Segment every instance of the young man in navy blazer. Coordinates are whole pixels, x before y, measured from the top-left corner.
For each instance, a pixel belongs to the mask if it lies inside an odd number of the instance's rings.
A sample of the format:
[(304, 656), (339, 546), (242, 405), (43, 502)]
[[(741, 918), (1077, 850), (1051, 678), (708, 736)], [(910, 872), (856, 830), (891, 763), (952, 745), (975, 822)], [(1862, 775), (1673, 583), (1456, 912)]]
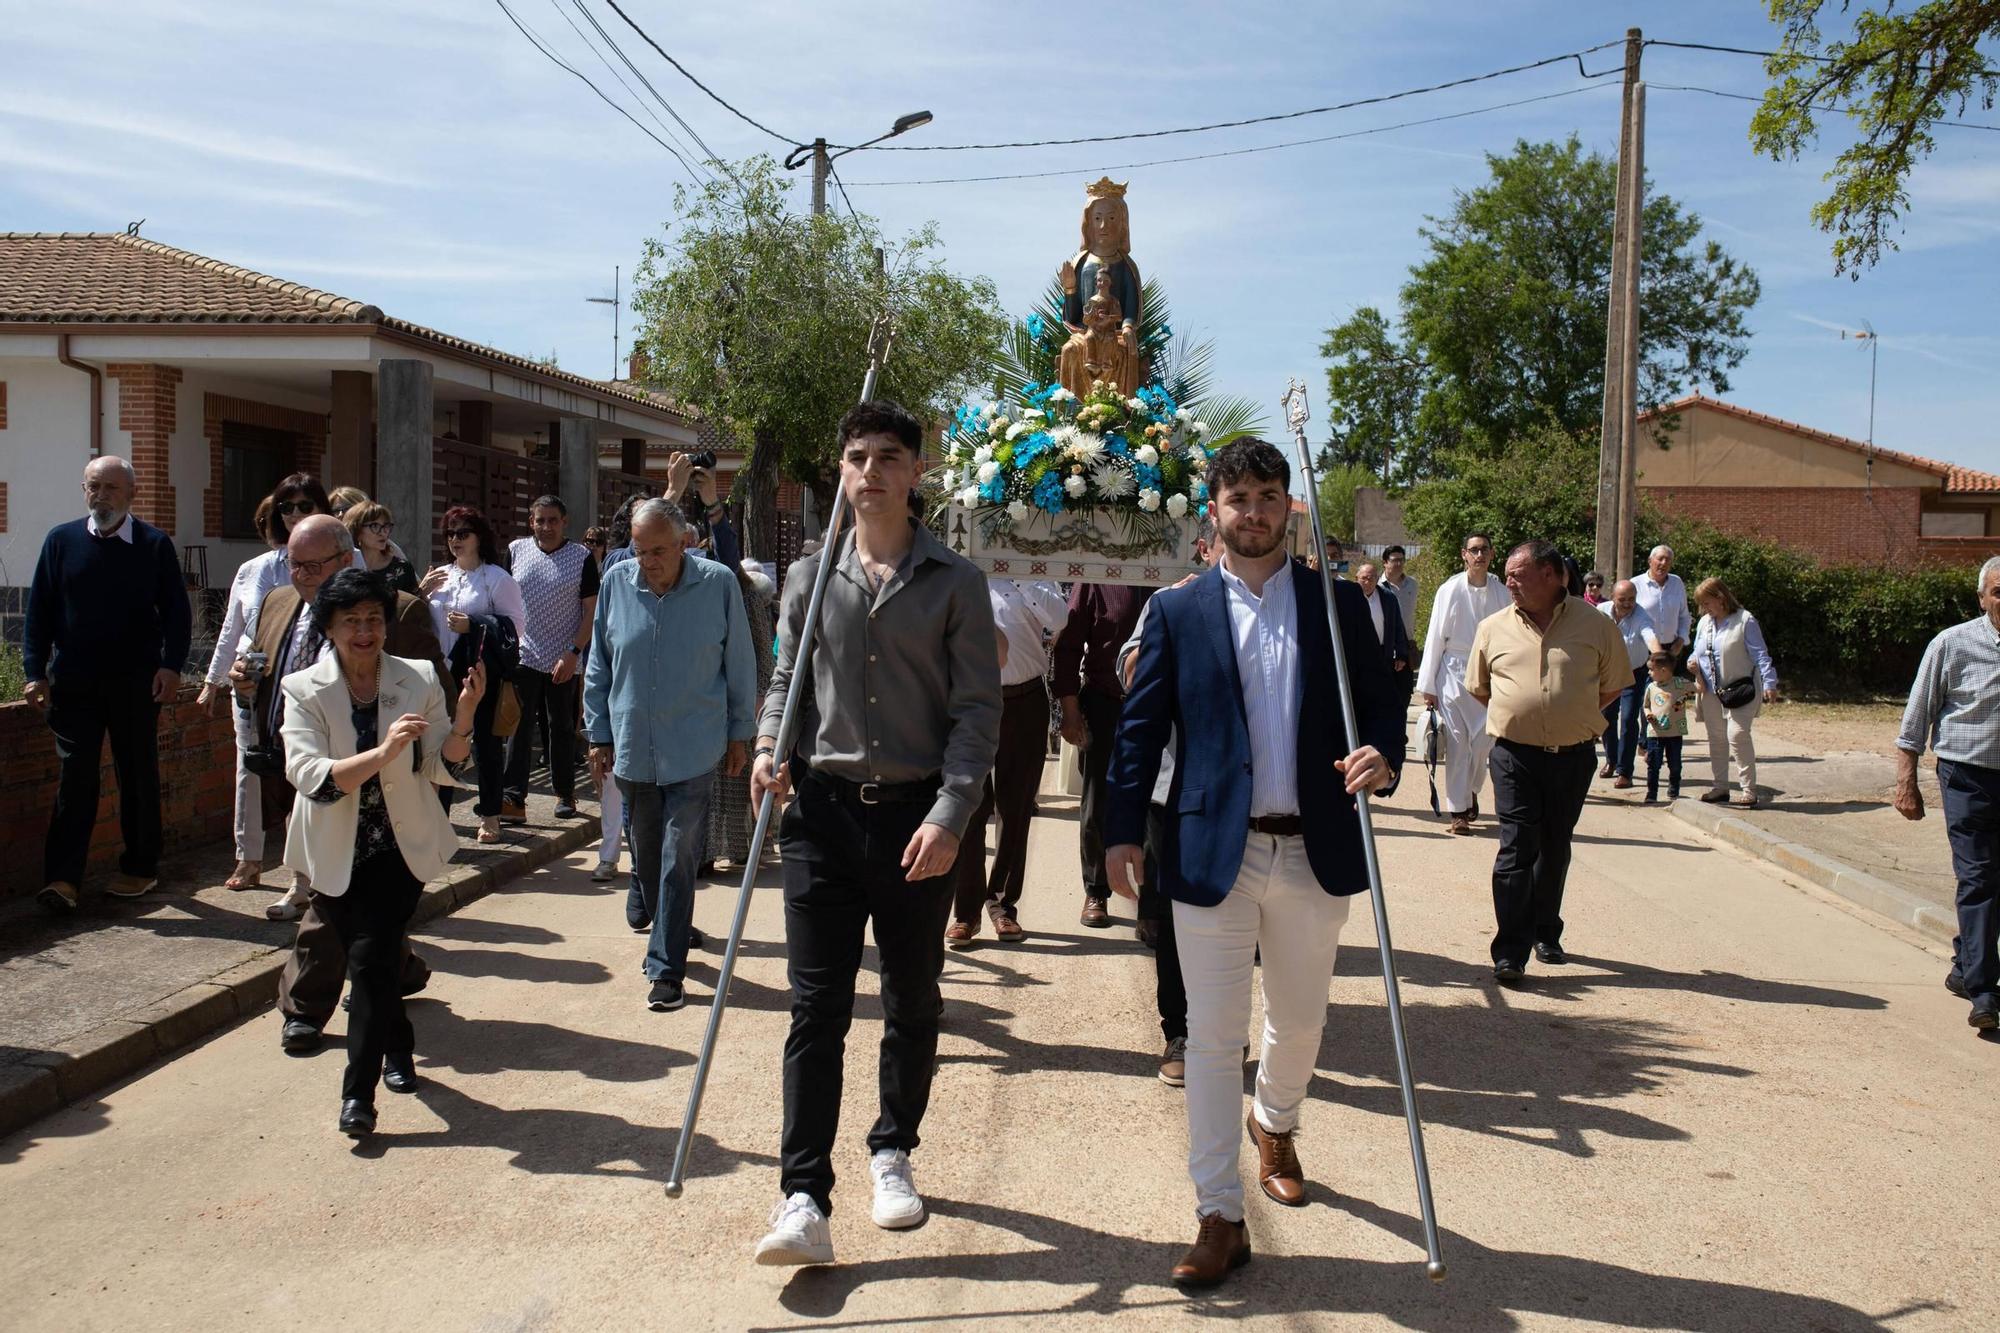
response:
[(1114, 890), (1131, 897), (1142, 875), (1146, 809), (1169, 732), (1177, 733), (1177, 755), (1157, 869), (1172, 908), (1188, 1002), (1186, 1077), (1190, 1172), (1197, 1194), (1198, 1236), (1171, 1276), (1182, 1287), (1213, 1286), (1250, 1257), (1238, 1161), (1242, 1104), (1240, 1051), (1250, 1015), (1253, 964), (1261, 950), (1266, 1021), (1248, 1131), (1258, 1150), (1260, 1186), (1275, 1202), (1297, 1207), (1306, 1196), (1292, 1137), (1319, 1049), (1336, 949), (1352, 896), (1368, 887), (1354, 792), (1391, 790), (1405, 753), (1403, 709), (1362, 592), (1349, 582), (1334, 588), (1360, 736), (1344, 735), (1322, 581), (1283, 549), (1290, 504), (1288, 464), (1276, 447), (1253, 438), (1222, 448), (1207, 466), (1211, 511), (1223, 549), (1221, 562), (1191, 583), (1156, 594), (1117, 735), (1107, 784), (1106, 873)]

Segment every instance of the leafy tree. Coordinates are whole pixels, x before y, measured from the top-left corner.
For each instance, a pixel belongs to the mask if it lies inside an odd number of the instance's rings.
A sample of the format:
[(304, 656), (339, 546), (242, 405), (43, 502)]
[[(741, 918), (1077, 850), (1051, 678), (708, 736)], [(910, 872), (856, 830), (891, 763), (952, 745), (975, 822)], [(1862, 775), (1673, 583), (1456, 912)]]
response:
[(877, 248), (884, 243), (872, 219), (791, 214), (775, 164), (762, 156), (731, 167), (702, 190), (677, 189), (674, 220), (664, 236), (646, 239), (632, 299), (648, 368), (648, 385), (737, 428), (751, 452), (730, 503), (740, 506), (747, 550), (766, 557), (778, 551), (777, 488), (781, 474), (813, 488), (825, 513), (837, 470), (835, 424), (858, 397), (873, 319), (885, 308), (894, 311), (896, 340), (877, 391), (922, 416), (936, 413), (984, 378), (1004, 327), (990, 280), (954, 276), (938, 261), (936, 228), (927, 225), (892, 247), (886, 267), (878, 267)]
[[(1496, 458), (1545, 421), (1578, 436), (1597, 429), (1601, 412), (1617, 165), (1572, 137), (1562, 144), (1518, 142), (1511, 155), (1488, 155), (1489, 182), (1458, 195), (1451, 214), (1420, 229), (1430, 256), (1410, 270), (1394, 331), (1381, 311), (1366, 307), (1327, 333), (1334, 456), (1376, 467), (1397, 485), (1460, 467), (1467, 457)], [(1643, 211), (1639, 393), (1642, 404), (1657, 404), (1697, 383), (1727, 390), (1729, 372), (1747, 352), (1746, 314), (1759, 296), (1759, 280), (1713, 241), (1701, 242), (1701, 220), (1667, 195), (1649, 193)]]
[(1318, 468), (1318, 494), (1321, 523), (1327, 536), (1348, 540), (1354, 535), (1356, 508), (1356, 493), (1361, 488), (1376, 483), (1377, 479), (1370, 469), (1359, 464), (1337, 463), (1327, 466), (1322, 462)]
[(1851, 118), (1858, 136), (1837, 158), (1827, 176), (1832, 192), (1812, 208), (1813, 221), (1832, 235), (1835, 269), (1855, 277), (1879, 261), (1883, 247), (1899, 248), (1886, 233), (1908, 207), (1907, 178), (1915, 164), (1935, 149), (1931, 128), (1976, 106), (1990, 111), (2000, 88), (2000, 73), (1979, 50), (1979, 43), (2000, 37), (2000, 0), (1930, 0), (1896, 14), (1894, 1), (1856, 13), (1849, 38), (1826, 41), (1817, 23), (1825, 0), (1768, 0), (1769, 13), (1782, 32), (1778, 52), (1765, 63), (1772, 83), (1750, 125), (1753, 147), (1777, 160), (1794, 160), (1819, 134), (1815, 112), (1837, 111)]

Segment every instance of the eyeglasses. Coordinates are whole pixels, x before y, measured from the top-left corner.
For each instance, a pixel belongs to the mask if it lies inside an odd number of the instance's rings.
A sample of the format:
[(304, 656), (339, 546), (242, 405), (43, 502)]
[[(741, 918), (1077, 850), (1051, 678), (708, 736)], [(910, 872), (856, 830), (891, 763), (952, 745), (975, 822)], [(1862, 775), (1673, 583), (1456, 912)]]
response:
[(290, 562), (293, 570), (309, 577), (316, 577), (325, 569), (339, 562), (339, 557), (330, 557), (317, 560), (304, 560), (294, 559)]
[(363, 524), (364, 530), (384, 537), (393, 531), (393, 523), (382, 521), (376, 521)]
[(318, 511), (314, 502), (308, 498), (300, 500), (279, 502), (275, 507), (276, 512), (284, 515), (303, 514), (312, 514)]
[(453, 541), (477, 537), (476, 531), (468, 528), (447, 530), (445, 534), (447, 540)]
[(1478, 546), (1469, 546), (1464, 549), (1464, 554), (1471, 556), (1490, 554), (1492, 548), (1482, 545)]

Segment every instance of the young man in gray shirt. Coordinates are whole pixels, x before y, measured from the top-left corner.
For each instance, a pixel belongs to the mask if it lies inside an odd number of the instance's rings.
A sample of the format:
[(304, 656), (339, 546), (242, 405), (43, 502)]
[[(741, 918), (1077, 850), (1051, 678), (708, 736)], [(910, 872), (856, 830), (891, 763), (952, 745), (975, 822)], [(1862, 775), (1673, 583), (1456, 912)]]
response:
[[(1002, 713), (998, 644), (984, 576), (911, 519), (909, 497), (919, 474), (920, 426), (903, 407), (879, 401), (852, 408), (840, 422), (840, 478), (853, 522), (834, 544), (790, 567), (778, 632), (779, 659), (764, 705), (752, 772), (752, 800), (798, 793), (780, 822), (792, 1023), (784, 1048), (781, 1194), (755, 1259), (768, 1266), (832, 1262), (829, 1214), (844, 1052), (866, 929), (871, 923), (879, 957), (884, 1021), (879, 1078), (880, 1112), (868, 1136), (876, 1224), (886, 1228), (914, 1227), (925, 1215), (909, 1167), (936, 1064), (943, 940), (959, 843), (994, 763)], [(811, 590), (822, 559), (832, 559), (792, 753), (775, 755), (784, 702), (797, 663)]]

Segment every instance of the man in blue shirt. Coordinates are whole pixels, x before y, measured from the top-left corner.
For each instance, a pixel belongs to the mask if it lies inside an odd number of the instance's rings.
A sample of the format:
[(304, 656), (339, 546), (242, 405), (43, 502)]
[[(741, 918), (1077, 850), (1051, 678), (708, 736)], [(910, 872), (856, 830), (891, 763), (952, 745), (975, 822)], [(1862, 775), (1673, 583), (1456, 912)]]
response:
[(686, 520), (675, 504), (655, 498), (637, 508), (632, 527), (634, 558), (606, 571), (599, 589), (584, 708), (591, 771), (600, 788), (607, 773), (615, 775), (631, 814), (631, 841), (638, 901), (627, 900), (628, 921), (652, 923), (645, 961), (649, 1008), (661, 1012), (681, 1007), (696, 877), (717, 761), (731, 777), (742, 772), (756, 725), (755, 664), (742, 597), (733, 571), (711, 561), (687, 558)]

